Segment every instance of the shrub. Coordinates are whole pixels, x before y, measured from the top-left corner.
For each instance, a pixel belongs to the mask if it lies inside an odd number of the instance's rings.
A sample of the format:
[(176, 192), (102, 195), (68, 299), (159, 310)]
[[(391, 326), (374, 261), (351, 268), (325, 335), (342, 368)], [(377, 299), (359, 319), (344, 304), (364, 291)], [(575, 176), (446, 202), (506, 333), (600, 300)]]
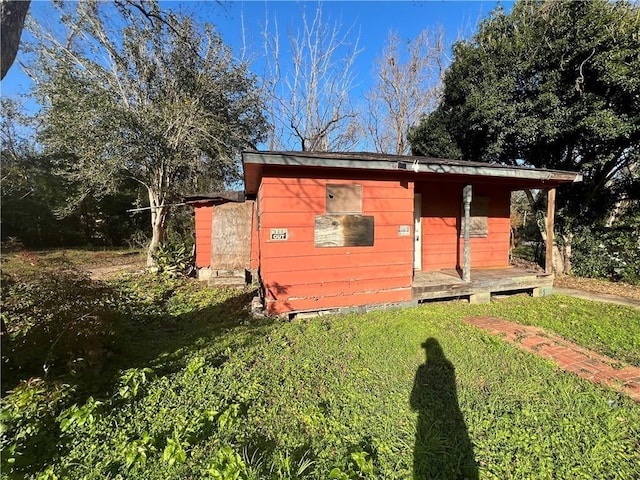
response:
[(613, 228), (581, 228), (575, 235), (572, 259), (573, 270), (576, 275), (580, 276), (598, 278), (605, 278), (616, 281), (624, 281), (630, 283), (640, 283), (640, 230), (630, 225), (624, 225)]
[(187, 244), (179, 242), (168, 241), (158, 247), (154, 255), (154, 259), (160, 272), (163, 272), (173, 276), (180, 275), (190, 275), (194, 270), (194, 260), (191, 247)]
[(19, 251), (24, 250), (24, 245), (20, 239), (16, 237), (7, 237), (7, 240), (2, 241), (1, 248), (2, 252), (6, 253), (15, 252)]

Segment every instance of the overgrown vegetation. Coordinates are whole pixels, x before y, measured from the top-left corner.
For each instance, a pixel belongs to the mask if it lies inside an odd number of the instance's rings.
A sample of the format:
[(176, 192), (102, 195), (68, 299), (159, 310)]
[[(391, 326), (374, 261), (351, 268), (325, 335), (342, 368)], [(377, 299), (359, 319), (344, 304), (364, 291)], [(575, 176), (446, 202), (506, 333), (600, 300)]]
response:
[(420, 471), (433, 478), (474, 477), (493, 478), (607, 478), (615, 471), (620, 479), (640, 476), (640, 406), (616, 393), (581, 380), (459, 321), (464, 315), (493, 314), (561, 331), (563, 317), (573, 333), (603, 325), (594, 336), (575, 334), (579, 342), (638, 365), (638, 345), (621, 338), (637, 338), (638, 313), (634, 310), (559, 297), (540, 299), (516, 298), (487, 305), (431, 304), (420, 308), (289, 322), (253, 321), (245, 309), (252, 292), (209, 289), (189, 280), (157, 275), (130, 276), (106, 283), (93, 282), (67, 264), (43, 264), (42, 259), (14, 256), (3, 262), (3, 317), (9, 333), (3, 336), (3, 388), (11, 389), (2, 400), (2, 478), (223, 478), (407, 478)]
[(616, 281), (620, 280), (633, 284), (640, 284), (640, 216), (633, 222), (629, 221), (616, 227), (594, 228), (581, 228), (576, 236), (573, 263), (573, 272), (578, 276), (594, 278), (605, 278)]
[(107, 247), (127, 245), (146, 228), (146, 218), (127, 213), (127, 209), (142, 203), (141, 192), (136, 183), (125, 179), (117, 192), (103, 196), (85, 195), (75, 210), (70, 209), (68, 196), (80, 194), (85, 188), (85, 184), (71, 182), (61, 176), (51, 155), (42, 152), (32, 137), (32, 130), (38, 121), (22, 112), (23, 106), (11, 98), (1, 97), (0, 102), (0, 167), (2, 171), (2, 208), (0, 212), (2, 224), (1, 238), (3, 242), (19, 242), (30, 248), (88, 245)]
[[(639, 213), (640, 105), (636, 100), (640, 92), (640, 81), (630, 72), (640, 69), (640, 10), (637, 2), (596, 0), (581, 2), (545, 2), (522, 0), (515, 3), (508, 12), (499, 7), (480, 23), (472, 38), (457, 42), (453, 47), (453, 60), (446, 72), (441, 104), (410, 131), (412, 150), (416, 154), (446, 158), (450, 157), (509, 165), (580, 171), (585, 179), (581, 182), (559, 188), (557, 194), (556, 236), (558, 240), (554, 255), (554, 267), (558, 273), (569, 273), (570, 260), (578, 274), (631, 279), (637, 275), (640, 264), (623, 265), (628, 247), (638, 250), (637, 240), (640, 230), (630, 222)], [(546, 191), (528, 194), (529, 206), (543, 235)], [(617, 242), (618, 235), (628, 227), (633, 227), (629, 241)]]

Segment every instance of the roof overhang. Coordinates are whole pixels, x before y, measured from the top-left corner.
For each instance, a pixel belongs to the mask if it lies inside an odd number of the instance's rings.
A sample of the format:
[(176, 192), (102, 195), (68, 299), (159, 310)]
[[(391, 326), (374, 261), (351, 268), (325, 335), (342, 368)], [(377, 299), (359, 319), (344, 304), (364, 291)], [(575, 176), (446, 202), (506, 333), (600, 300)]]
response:
[(218, 205), (231, 202), (241, 203), (245, 201), (245, 195), (244, 191), (224, 191), (220, 192), (215, 192), (204, 194), (197, 194), (183, 197), (183, 202), (189, 205), (200, 206)]
[(389, 155), (363, 152), (353, 153), (318, 152), (271, 152), (247, 151), (242, 154), (246, 192), (250, 195), (257, 193), (264, 167), (268, 166), (360, 170), (394, 172), (394, 176), (401, 174), (409, 176), (413, 180), (427, 179), (432, 176), (444, 181), (445, 176), (452, 180), (470, 180), (495, 181), (509, 186), (514, 190), (529, 188), (549, 188), (564, 183), (582, 182), (582, 174), (574, 172), (501, 165), (426, 157)]

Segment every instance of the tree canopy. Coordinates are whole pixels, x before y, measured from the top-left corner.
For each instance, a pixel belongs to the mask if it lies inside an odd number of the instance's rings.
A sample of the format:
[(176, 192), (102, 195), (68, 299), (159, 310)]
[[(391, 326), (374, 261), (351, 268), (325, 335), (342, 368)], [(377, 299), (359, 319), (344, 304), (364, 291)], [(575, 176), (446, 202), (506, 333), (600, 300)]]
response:
[(93, 1), (69, 4), (61, 7), (61, 17), (66, 30), (64, 39), (38, 26), (34, 32), (39, 38), (30, 72), (36, 84), (35, 91), (43, 107), (40, 141), (46, 151), (56, 152), (60, 169), (69, 179), (81, 182), (85, 187), (76, 200), (90, 193), (108, 193), (116, 190), (122, 179), (130, 178), (147, 188), (153, 231), (150, 254), (162, 240), (170, 204), (184, 194), (203, 187), (196, 182), (206, 174), (213, 188), (239, 179), (238, 154), (243, 148), (254, 147), (263, 137), (265, 126), (261, 101), (254, 77), (248, 71), (246, 64), (238, 62), (210, 24), (198, 25), (190, 18), (162, 11), (156, 2), (125, 1), (112, 4)]
[(639, 197), (640, 121), (640, 6), (624, 1), (593, 0), (586, 2), (523, 1), (516, 3), (509, 14), (499, 8), (482, 22), (475, 36), (454, 46), (454, 59), (446, 74), (442, 101), (437, 109), (411, 130), (410, 139), (413, 153), (421, 155), (455, 157), (476, 161), (582, 171), (585, 182), (559, 191), (559, 206), (564, 208), (564, 220), (578, 218), (582, 222), (603, 221), (615, 203)]

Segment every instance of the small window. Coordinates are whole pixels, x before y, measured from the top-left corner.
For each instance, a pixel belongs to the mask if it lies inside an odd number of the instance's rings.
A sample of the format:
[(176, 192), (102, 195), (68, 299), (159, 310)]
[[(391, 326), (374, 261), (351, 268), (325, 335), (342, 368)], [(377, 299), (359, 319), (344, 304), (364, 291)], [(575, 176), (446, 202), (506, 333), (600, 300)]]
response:
[[(471, 203), (470, 216), (470, 237), (484, 237), (488, 236), (489, 197), (474, 197)], [(462, 207), (461, 218), (460, 226), (461, 224), (460, 237), (464, 236), (465, 221), (464, 214), (464, 207)]]
[(338, 185), (326, 184), (326, 210), (327, 214), (362, 214), (362, 185)]

